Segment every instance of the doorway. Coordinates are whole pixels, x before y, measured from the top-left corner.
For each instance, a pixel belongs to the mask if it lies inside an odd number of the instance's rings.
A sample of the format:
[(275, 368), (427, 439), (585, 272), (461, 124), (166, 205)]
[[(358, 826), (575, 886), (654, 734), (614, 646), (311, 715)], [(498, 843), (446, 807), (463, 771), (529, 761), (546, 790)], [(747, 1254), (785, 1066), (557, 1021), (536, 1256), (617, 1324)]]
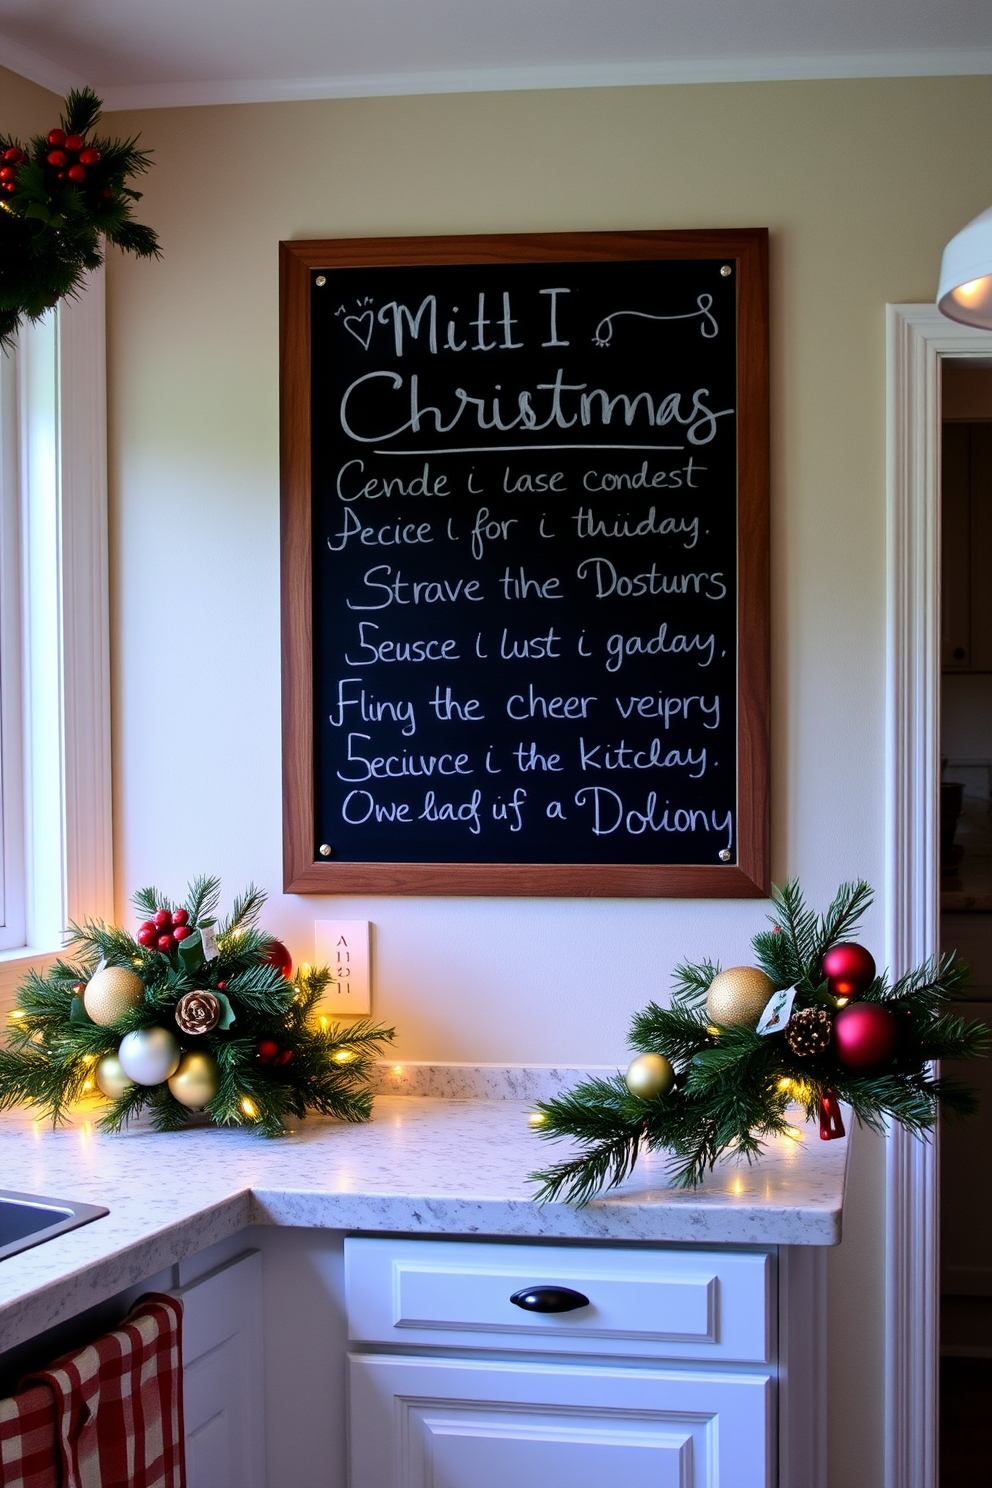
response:
[[(972, 971), (954, 1015), (992, 1023), (992, 361), (944, 359), (941, 368), (941, 426), (940, 950), (961, 955)], [(965, 1122), (942, 1122), (940, 1133), (940, 1488), (974, 1488), (983, 1481), (992, 1484), (992, 1067), (985, 1062), (948, 1069), (978, 1091), (979, 1114)]]

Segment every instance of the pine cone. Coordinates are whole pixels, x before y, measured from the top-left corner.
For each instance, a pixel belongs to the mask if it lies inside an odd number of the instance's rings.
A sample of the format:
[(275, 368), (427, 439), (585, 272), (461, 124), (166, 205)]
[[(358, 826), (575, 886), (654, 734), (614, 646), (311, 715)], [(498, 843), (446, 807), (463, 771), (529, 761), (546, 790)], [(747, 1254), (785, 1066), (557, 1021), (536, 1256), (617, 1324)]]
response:
[(189, 1035), (201, 1035), (209, 1032), (217, 1026), (221, 1017), (221, 1005), (218, 998), (210, 991), (202, 990), (194, 990), (183, 995), (177, 1002), (174, 1016), (181, 1031)]
[(810, 1007), (794, 1012), (791, 1016), (784, 1032), (785, 1039), (794, 1054), (802, 1058), (811, 1057), (825, 1052), (831, 1042), (832, 1026), (830, 1018), (826, 1011), (818, 1007)]

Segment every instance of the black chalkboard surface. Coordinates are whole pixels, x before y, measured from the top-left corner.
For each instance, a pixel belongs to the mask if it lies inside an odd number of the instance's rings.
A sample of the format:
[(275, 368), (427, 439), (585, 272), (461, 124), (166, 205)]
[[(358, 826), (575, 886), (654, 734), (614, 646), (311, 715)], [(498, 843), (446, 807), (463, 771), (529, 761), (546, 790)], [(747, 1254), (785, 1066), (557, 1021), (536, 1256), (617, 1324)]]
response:
[[(766, 558), (757, 548), (767, 519), (766, 366), (762, 303), (763, 233), (712, 234), (687, 245), (666, 234), (460, 241), (402, 243), (289, 245), (295, 284), (284, 271), (284, 627), (287, 685), (286, 754), (306, 753), (301, 804), (299, 758), (286, 765), (289, 887), (404, 892), (761, 893), (765, 886), (767, 631)], [(295, 638), (310, 629), (301, 660)]]

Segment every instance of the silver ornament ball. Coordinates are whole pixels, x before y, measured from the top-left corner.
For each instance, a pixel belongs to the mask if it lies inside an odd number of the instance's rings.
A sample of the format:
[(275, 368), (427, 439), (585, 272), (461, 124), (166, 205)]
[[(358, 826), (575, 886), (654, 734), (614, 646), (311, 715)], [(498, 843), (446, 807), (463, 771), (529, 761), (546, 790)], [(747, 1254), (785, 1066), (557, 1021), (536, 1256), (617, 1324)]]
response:
[(158, 1026), (134, 1031), (123, 1038), (118, 1051), (118, 1060), (125, 1075), (138, 1084), (146, 1086), (158, 1085), (174, 1074), (180, 1063), (181, 1052), (178, 1040), (167, 1030)]

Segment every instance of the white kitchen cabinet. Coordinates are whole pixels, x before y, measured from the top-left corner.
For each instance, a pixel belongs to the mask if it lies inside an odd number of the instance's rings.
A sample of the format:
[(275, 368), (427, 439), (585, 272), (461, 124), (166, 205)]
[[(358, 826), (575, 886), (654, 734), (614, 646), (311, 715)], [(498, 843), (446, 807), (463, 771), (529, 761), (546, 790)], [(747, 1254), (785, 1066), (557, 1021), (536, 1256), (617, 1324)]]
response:
[(774, 1397), (769, 1372), (741, 1374), (607, 1366), (600, 1362), (564, 1363), (354, 1354), (349, 1359), (351, 1488), (602, 1488), (626, 1482), (650, 1484), (652, 1488), (768, 1488)]
[(171, 1294), (183, 1302), (183, 1350), (187, 1488), (265, 1488), (262, 1318), (262, 1265), (260, 1252), (251, 1250)]
[[(774, 1319), (774, 1259), (768, 1252), (681, 1248), (630, 1248), (357, 1238), (345, 1241), (347, 1314), (352, 1351), (348, 1359), (350, 1488), (596, 1488), (636, 1480), (662, 1488), (769, 1488), (775, 1480), (776, 1357)], [(513, 1294), (541, 1288), (568, 1288), (576, 1305), (566, 1312), (525, 1311), (511, 1301)]]

